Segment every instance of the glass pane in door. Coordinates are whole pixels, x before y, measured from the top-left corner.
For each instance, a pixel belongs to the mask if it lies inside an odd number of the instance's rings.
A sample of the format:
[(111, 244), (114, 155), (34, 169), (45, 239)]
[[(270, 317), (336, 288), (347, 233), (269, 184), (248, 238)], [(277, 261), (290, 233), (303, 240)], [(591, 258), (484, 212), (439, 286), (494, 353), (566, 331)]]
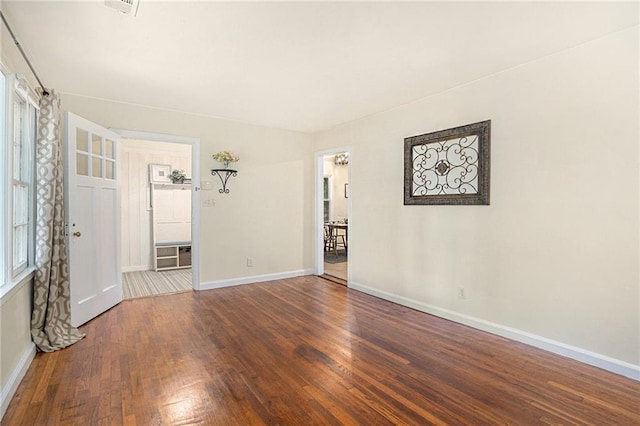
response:
[(101, 159), (96, 157), (92, 157), (92, 176), (95, 177), (102, 177), (102, 163)]
[(114, 179), (115, 174), (114, 169), (115, 171), (115, 162), (113, 161), (105, 160), (105, 178), (110, 179)]
[(78, 153), (76, 155), (76, 173), (77, 175), (88, 176), (88, 156), (84, 154)]
[(102, 138), (98, 135), (92, 134), (92, 154), (97, 155), (102, 155)]
[(105, 153), (104, 155), (108, 158), (114, 159), (114, 143), (112, 140), (106, 139), (105, 139)]
[(80, 151), (88, 152), (89, 148), (88, 147), (88, 140), (89, 136), (88, 132), (82, 129), (78, 128), (76, 128), (76, 149)]

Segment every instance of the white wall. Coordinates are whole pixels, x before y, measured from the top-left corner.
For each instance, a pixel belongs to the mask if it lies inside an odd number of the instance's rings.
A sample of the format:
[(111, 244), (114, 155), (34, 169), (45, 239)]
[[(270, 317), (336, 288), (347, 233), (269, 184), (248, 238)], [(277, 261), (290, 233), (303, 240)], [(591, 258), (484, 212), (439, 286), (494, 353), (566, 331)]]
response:
[[(393, 110), (358, 120), (316, 136), (315, 151), (350, 145), (351, 188), (350, 259), (351, 284), (366, 291), (456, 318), (559, 343), (606, 361), (608, 357), (640, 378), (639, 253), (639, 180), (638, 31), (635, 27), (482, 79)], [(491, 206), (403, 206), (403, 138), (480, 121), (492, 119)], [(457, 299), (457, 287), (466, 287), (467, 300)]]
[(26, 372), (36, 352), (35, 347), (31, 340), (30, 328), (31, 312), (32, 288), (33, 279), (28, 278), (19, 284), (0, 300), (0, 420), (4, 414), (22, 378)]
[[(313, 166), (310, 136), (302, 133), (269, 128), (158, 109), (135, 106), (63, 94), (61, 107), (107, 127), (196, 138), (200, 139), (202, 181), (213, 181), (213, 189), (200, 191), (201, 206), (199, 227), (200, 249), (200, 287), (226, 285), (248, 277), (255, 279), (310, 272), (312, 267), (313, 195)], [(233, 166), (238, 169), (238, 176), (229, 180), (230, 194), (219, 194), (220, 182), (210, 174), (210, 169), (220, 166), (210, 157), (216, 152), (227, 149), (236, 152), (242, 159)], [(213, 207), (205, 207), (202, 203), (208, 200), (213, 202)], [(247, 267), (247, 257), (253, 258), (253, 267)]]
[(121, 240), (122, 254), (122, 268), (124, 272), (146, 270), (153, 269), (152, 213), (150, 207), (150, 192), (148, 170), (150, 164), (172, 164), (172, 169), (180, 169), (185, 170), (187, 177), (191, 177), (191, 145), (129, 139), (123, 139), (120, 152), (121, 202), (121, 220), (122, 236)]

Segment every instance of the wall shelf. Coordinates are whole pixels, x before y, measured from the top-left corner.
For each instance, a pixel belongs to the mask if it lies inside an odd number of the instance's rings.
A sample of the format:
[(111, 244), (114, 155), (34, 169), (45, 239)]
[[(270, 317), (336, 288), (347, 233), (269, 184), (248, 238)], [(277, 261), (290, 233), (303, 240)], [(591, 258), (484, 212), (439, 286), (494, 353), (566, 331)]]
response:
[(219, 176), (222, 186), (218, 193), (228, 193), (230, 192), (227, 186), (228, 179), (232, 176), (237, 176), (237, 170), (229, 169), (212, 169), (211, 172), (212, 176)]

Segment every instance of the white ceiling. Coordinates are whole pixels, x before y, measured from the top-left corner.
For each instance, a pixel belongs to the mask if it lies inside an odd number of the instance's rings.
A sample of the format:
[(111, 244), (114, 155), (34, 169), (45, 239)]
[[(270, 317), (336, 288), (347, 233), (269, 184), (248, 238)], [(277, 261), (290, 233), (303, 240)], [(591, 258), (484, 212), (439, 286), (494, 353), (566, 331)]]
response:
[[(425, 2), (396, 3), (342, 2), (164, 2), (141, 0), (136, 18), (105, 7), (102, 1), (66, 2), (2, 1), (1, 8), (45, 85), (60, 92), (169, 109), (312, 133), (373, 113), (380, 112), (638, 24), (638, 2), (621, 3)], [(3, 49), (14, 48), (3, 31)]]

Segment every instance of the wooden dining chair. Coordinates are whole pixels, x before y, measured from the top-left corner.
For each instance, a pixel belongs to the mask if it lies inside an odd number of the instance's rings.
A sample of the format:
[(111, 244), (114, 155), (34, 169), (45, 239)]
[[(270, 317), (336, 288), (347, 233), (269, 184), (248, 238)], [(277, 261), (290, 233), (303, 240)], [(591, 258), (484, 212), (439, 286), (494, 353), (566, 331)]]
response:
[(325, 223), (324, 226), (324, 251), (327, 252), (331, 251), (334, 249), (334, 245), (335, 239), (332, 233), (332, 230), (329, 225)]
[(333, 228), (332, 236), (333, 242), (333, 248), (334, 254), (338, 255), (337, 254), (338, 247), (342, 247), (346, 252), (347, 248), (347, 245), (346, 232), (342, 232), (342, 230), (338, 228)]

